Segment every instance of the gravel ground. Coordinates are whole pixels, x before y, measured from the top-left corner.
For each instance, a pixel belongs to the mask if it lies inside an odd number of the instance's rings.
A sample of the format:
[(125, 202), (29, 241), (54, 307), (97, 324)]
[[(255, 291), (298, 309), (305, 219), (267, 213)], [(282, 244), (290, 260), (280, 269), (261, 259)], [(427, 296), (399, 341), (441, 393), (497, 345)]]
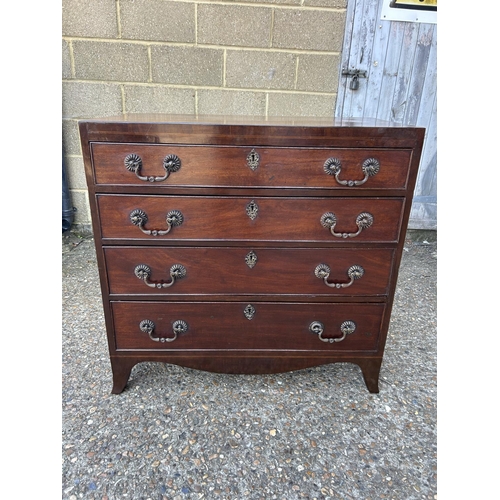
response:
[(111, 375), (93, 238), (64, 233), (62, 249), (63, 277), (62, 499), (147, 499), (158, 500), (219, 499), (236, 500), (353, 499), (372, 500), (381, 498), (398, 500), (437, 499), (437, 478), (436, 243), (407, 240), (401, 266), (392, 318), (380, 380), (380, 394), (369, 394), (357, 365), (335, 364), (284, 374), (259, 376), (214, 374), (157, 363), (142, 363), (134, 367), (126, 390), (121, 395), (111, 395)]

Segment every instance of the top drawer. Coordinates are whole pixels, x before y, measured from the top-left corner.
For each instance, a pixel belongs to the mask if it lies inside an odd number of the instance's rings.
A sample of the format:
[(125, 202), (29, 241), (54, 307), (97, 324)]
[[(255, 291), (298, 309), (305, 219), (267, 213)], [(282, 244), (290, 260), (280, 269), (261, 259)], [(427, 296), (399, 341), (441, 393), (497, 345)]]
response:
[(406, 189), (412, 152), (407, 149), (294, 148), (249, 147), (140, 144), (92, 143), (92, 149), (95, 183), (99, 185), (201, 187), (345, 189)]

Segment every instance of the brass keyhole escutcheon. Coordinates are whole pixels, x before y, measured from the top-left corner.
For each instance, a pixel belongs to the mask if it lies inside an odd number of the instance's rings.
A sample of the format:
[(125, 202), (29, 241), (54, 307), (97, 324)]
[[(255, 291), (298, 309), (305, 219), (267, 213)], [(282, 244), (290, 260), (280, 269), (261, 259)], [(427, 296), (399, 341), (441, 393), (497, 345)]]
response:
[(258, 214), (259, 208), (257, 204), (254, 200), (252, 200), (247, 204), (246, 208), (246, 212), (248, 216), (252, 221), (256, 218)]
[(244, 312), (245, 317), (249, 320), (252, 320), (254, 316), (256, 311), (254, 307), (250, 304), (249, 304), (245, 307)]
[(248, 167), (253, 171), (254, 171), (258, 168), (260, 160), (260, 155), (254, 150), (256, 149), (252, 149), (250, 153), (248, 154), (246, 159)]
[(248, 267), (251, 269), (256, 265), (258, 260), (257, 256), (254, 251), (250, 251), (245, 257), (245, 261)]

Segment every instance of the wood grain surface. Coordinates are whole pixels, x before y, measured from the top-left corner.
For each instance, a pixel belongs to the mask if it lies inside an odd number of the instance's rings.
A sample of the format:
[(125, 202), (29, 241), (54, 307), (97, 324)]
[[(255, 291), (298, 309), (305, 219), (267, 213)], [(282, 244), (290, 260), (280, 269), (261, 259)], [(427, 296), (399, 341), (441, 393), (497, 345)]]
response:
[[(188, 303), (156, 303), (152, 302), (136, 303), (112, 302), (112, 309), (116, 332), (116, 349), (189, 350), (220, 350), (323, 351), (333, 353), (337, 351), (375, 351), (385, 304), (356, 304), (254, 303), (255, 313), (253, 319), (247, 319), (244, 314), (247, 302), (227, 303), (222, 302)], [(172, 327), (173, 321), (182, 320), (188, 324), (188, 332), (179, 334), (173, 342), (155, 342), (139, 328), (140, 321), (150, 319), (156, 325), (152, 337), (174, 337)], [(356, 324), (356, 330), (340, 342), (324, 342), (308, 329), (313, 320), (324, 324), (323, 338), (341, 338), (343, 334), (340, 329), (341, 324), (348, 319)]]
[[(388, 189), (405, 188), (407, 180), (411, 154), (411, 150), (368, 148), (347, 149), (341, 148), (310, 148), (226, 147), (163, 145), (121, 144), (96, 143), (91, 146), (97, 184), (131, 185), (162, 187), (174, 186), (193, 187), (250, 187), (283, 188), (297, 187), (343, 189), (334, 176), (326, 174), (323, 165), (328, 158), (337, 158), (341, 163), (340, 180), (361, 180), (365, 177), (361, 166), (366, 159), (375, 158), (380, 162), (380, 171), (362, 186), (367, 189), (384, 188)], [(131, 153), (139, 155), (142, 160), (141, 176), (164, 176), (163, 160), (167, 155), (174, 154), (181, 160), (181, 168), (176, 172), (172, 173), (163, 181), (155, 183), (140, 180), (134, 173), (127, 170), (124, 165), (124, 159)], [(260, 156), (259, 166), (253, 171), (247, 164), (247, 156), (254, 149)]]
[[(145, 295), (171, 297), (198, 295), (302, 295), (346, 296), (353, 295), (387, 295), (394, 250), (385, 248), (323, 249), (260, 248), (254, 251), (258, 259), (254, 268), (249, 268), (244, 259), (252, 248), (190, 247), (153, 247), (149, 248), (119, 247), (105, 247), (105, 253), (110, 295)], [(135, 276), (134, 269), (138, 264), (146, 264), (152, 270), (150, 280), (154, 282), (171, 282), (169, 271), (174, 264), (181, 264), (187, 269), (187, 275), (167, 288), (151, 288)], [(347, 288), (331, 288), (314, 275), (315, 268), (322, 263), (327, 264), (331, 270), (329, 282), (347, 283), (351, 280), (346, 273), (351, 266), (358, 265), (364, 269), (364, 275)]]
[[(209, 241), (272, 242), (320, 242), (334, 245), (346, 243), (396, 243), (399, 235), (404, 205), (404, 198), (365, 198), (241, 197), (155, 196), (97, 195), (97, 201), (101, 218), (102, 239), (138, 241), (143, 244), (158, 243), (165, 244)], [(148, 220), (144, 226), (146, 230), (167, 230), (166, 216), (172, 210), (179, 210), (185, 219), (180, 226), (172, 228), (169, 233), (162, 236), (147, 235), (130, 222), (130, 215), (134, 209), (141, 209), (147, 214)], [(334, 229), (335, 233), (355, 233), (359, 230), (355, 220), (359, 214), (367, 212), (373, 216), (373, 224), (355, 237), (344, 238), (333, 236), (330, 231), (321, 224), (321, 217), (328, 212), (334, 213), (338, 221)], [(252, 220), (247, 214), (247, 207), (252, 201), (258, 206), (257, 216)]]

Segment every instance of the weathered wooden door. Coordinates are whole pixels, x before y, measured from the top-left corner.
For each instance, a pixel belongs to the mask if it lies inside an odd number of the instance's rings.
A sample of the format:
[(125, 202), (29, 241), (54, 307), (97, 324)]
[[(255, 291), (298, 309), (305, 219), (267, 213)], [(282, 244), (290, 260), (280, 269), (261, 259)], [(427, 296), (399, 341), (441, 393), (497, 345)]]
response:
[[(437, 165), (436, 94), (437, 65), (436, 60), (437, 27), (435, 23), (392, 21), (381, 19), (385, 0), (348, 0), (346, 26), (339, 79), (339, 85), (335, 115), (338, 119), (369, 117), (409, 125), (423, 126), (427, 129), (419, 174), (415, 190), (409, 225), (410, 229), (437, 229), (437, 208), (436, 169)], [(357, 70), (366, 73), (366, 77), (359, 76), (357, 90), (353, 89), (352, 76), (345, 76), (343, 72)]]

